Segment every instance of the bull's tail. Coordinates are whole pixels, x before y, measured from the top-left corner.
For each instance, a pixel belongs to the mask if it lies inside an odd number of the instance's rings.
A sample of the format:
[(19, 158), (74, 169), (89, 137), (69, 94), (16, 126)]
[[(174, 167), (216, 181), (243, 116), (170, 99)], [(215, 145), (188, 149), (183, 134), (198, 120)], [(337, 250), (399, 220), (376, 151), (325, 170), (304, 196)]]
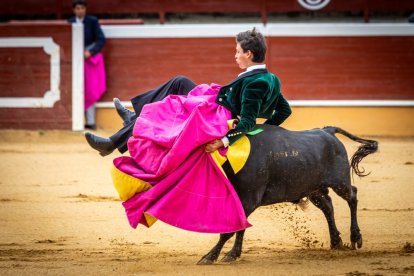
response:
[(351, 167), (355, 174), (362, 177), (369, 175), (371, 173), (365, 173), (364, 168), (359, 168), (358, 166), (361, 160), (368, 155), (376, 152), (378, 148), (378, 142), (374, 140), (363, 139), (352, 134), (338, 127), (329, 126), (323, 128), (323, 130), (333, 135), (339, 133), (353, 140), (362, 144), (354, 154), (351, 159)]

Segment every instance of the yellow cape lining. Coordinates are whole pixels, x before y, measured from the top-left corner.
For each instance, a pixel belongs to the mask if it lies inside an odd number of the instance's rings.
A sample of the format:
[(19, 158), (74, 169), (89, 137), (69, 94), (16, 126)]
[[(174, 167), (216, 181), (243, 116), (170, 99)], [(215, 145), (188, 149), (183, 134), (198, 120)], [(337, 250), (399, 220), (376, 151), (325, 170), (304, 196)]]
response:
[[(230, 146), (229, 145), (228, 150), (226, 156), (222, 156), (217, 150), (211, 153), (212, 158), (221, 170), (225, 176), (226, 175), (222, 167), (226, 160), (228, 159), (231, 166), (235, 174), (236, 174), (243, 168), (246, 163), (250, 153), (251, 147), (249, 139), (245, 136), (240, 138)], [(234, 128), (234, 120), (228, 120), (227, 122), (229, 130)]]
[[(111, 170), (111, 174), (114, 185), (118, 193), (121, 200), (125, 201), (129, 199), (137, 193), (149, 190), (152, 186), (148, 183), (137, 178), (131, 176), (121, 171), (114, 166), (113, 166)], [(144, 217), (147, 223), (148, 227), (152, 226), (157, 220), (156, 218), (144, 212)]]
[(228, 150), (226, 156), (222, 156), (217, 150), (211, 153), (212, 158), (224, 174), (225, 175), (224, 171), (221, 166), (228, 160), (235, 174), (236, 174), (243, 168), (247, 161), (250, 151), (251, 147), (249, 139), (245, 136), (243, 136), (230, 146), (229, 145)]
[(137, 178), (131, 176), (121, 171), (114, 166), (113, 166), (111, 170), (111, 174), (114, 186), (118, 193), (121, 200), (126, 201), (137, 193), (150, 189), (152, 186), (148, 183)]

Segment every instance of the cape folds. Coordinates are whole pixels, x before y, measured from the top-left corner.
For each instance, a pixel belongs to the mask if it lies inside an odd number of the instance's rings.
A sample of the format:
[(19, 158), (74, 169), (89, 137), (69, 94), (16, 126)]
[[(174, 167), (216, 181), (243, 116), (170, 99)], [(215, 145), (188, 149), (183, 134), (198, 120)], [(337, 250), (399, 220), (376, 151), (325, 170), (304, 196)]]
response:
[(138, 186), (149, 187), (141, 182), (151, 185), (149, 189), (135, 194), (123, 203), (130, 225), (135, 228), (140, 223), (149, 227), (154, 221), (154, 217), (174, 226), (191, 231), (210, 233), (222, 233), (239, 231), (250, 226), (248, 222), (239, 198), (232, 185), (214, 161), (211, 154), (205, 152), (204, 145), (213, 140), (223, 137), (228, 131), (227, 120), (231, 118), (231, 113), (225, 108), (215, 103), (220, 86), (215, 84), (209, 85), (203, 84), (197, 86), (186, 96), (171, 95), (162, 101), (151, 104), (145, 106), (136, 122), (132, 136), (128, 142), (128, 146), (131, 157), (124, 156), (114, 159), (114, 165), (126, 180), (125, 175), (141, 181)]

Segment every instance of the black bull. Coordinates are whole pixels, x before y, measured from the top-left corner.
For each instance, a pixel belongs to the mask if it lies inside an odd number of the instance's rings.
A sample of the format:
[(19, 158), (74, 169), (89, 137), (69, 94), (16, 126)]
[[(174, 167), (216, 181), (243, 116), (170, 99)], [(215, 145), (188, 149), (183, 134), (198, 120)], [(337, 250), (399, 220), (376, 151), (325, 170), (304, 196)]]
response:
[[(306, 197), (317, 207), (323, 211), (328, 223), (332, 249), (342, 246), (340, 234), (335, 224), (333, 205), (327, 189), (330, 188), (341, 197), (348, 202), (351, 215), (351, 245), (354, 250), (356, 244), (359, 249), (362, 245), (362, 238), (357, 221), (357, 188), (351, 185), (350, 168), (359, 176), (366, 176), (358, 167), (359, 162), (367, 155), (376, 152), (378, 144), (376, 141), (359, 138), (337, 127), (328, 127), (304, 131), (291, 131), (278, 127), (266, 125), (260, 125), (264, 132), (254, 136), (249, 136), (252, 150), (246, 164), (242, 170), (236, 175), (226, 163), (223, 168), (238, 194), (247, 217), (258, 207), (283, 202), (291, 202), (298, 203), (302, 198)], [(224, 245), (235, 233), (222, 233), (218, 242), (197, 264), (210, 264), (216, 261)], [(236, 232), (236, 239), (233, 247), (224, 257), (222, 261), (231, 262), (237, 259), (241, 255), (244, 230)], [(334, 136), (337, 132), (361, 144), (349, 162), (344, 145)]]

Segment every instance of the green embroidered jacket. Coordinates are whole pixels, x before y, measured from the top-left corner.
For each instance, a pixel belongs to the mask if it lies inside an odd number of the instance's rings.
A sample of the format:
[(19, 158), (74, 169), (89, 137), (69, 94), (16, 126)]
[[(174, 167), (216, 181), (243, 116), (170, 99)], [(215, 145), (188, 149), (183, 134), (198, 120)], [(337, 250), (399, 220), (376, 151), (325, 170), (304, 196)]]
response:
[(256, 124), (256, 118), (266, 118), (265, 124), (279, 125), (289, 117), (291, 113), (291, 109), (288, 103), (280, 91), (280, 81), (276, 76), (265, 69), (256, 69), (242, 75), (229, 84), (221, 88), (217, 97), (216, 102), (230, 110), (235, 115), (240, 116), (239, 122), (234, 129), (230, 130), (225, 136), (229, 139), (230, 145), (248, 132), (253, 130)]

